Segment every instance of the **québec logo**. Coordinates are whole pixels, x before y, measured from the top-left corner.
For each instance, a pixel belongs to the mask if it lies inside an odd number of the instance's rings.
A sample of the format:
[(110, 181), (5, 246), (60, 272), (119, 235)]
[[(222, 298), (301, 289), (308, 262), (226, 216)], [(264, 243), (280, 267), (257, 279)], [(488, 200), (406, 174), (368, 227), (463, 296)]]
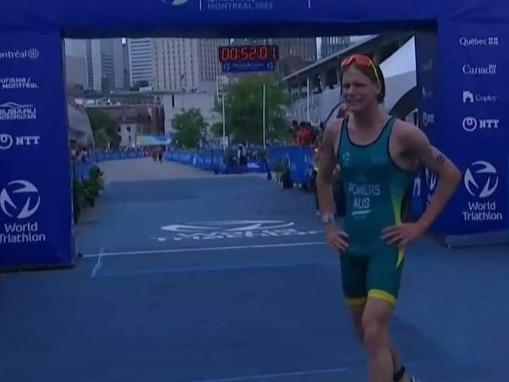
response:
[(499, 179), (496, 168), (490, 163), (486, 161), (476, 161), (471, 164), (466, 171), (464, 177), (464, 185), (467, 191), (471, 196), (483, 199), (487, 198), (493, 195), (498, 186)]
[(7, 184), (7, 185), (0, 193), (0, 208), (6, 216), (20, 220), (29, 218), (37, 212), (41, 201), (38, 190), (35, 185), (25, 180), (14, 180)]

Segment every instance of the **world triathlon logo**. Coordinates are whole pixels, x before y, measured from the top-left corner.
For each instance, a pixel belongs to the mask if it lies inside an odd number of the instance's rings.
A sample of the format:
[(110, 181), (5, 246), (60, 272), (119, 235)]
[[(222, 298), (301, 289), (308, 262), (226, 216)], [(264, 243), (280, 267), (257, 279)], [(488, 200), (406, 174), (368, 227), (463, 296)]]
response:
[(11, 218), (14, 218), (20, 220), (29, 218), (36, 213), (40, 205), (41, 200), (38, 189), (32, 183), (25, 180), (16, 180), (10, 182), (7, 186), (0, 191), (0, 208), (4, 214)]

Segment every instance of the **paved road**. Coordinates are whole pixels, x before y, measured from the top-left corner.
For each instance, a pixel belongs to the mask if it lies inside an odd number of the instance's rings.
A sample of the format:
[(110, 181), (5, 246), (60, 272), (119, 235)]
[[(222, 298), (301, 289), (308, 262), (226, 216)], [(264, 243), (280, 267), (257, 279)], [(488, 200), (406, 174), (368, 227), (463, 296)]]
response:
[(216, 175), (209, 171), (201, 170), (195, 167), (173, 162), (163, 162), (162, 164), (154, 162), (151, 158), (140, 158), (138, 159), (111, 161), (104, 162), (100, 163), (100, 167), (105, 173), (105, 180), (107, 183), (120, 182), (132, 182), (161, 180), (209, 178), (238, 177), (249, 177), (266, 178), (266, 174), (259, 174), (255, 173), (232, 175)]
[(198, 169), (194, 167), (172, 162), (165, 161), (161, 164), (152, 160), (152, 158), (139, 158), (139, 159), (108, 161), (100, 163), (100, 167), (105, 173), (105, 181), (109, 183), (114, 182), (124, 182), (158, 180), (201, 178), (209, 178), (215, 176), (211, 172)]
[[(90, 224), (77, 236), (77, 246), (87, 256), (72, 270), (4, 275), (0, 285), (0, 380), (22, 382), (177, 382), (284, 381), (292, 382), (365, 381), (365, 353), (355, 339), (341, 295), (341, 283), (337, 255), (326, 248), (314, 211), (312, 195), (296, 190), (284, 190), (262, 178), (250, 176), (219, 177), (175, 164), (157, 164), (143, 159), (102, 164), (110, 181)], [(447, 250), (428, 240), (422, 240), (408, 250), (403, 286), (392, 329), (406, 363), (426, 381), (483, 382), (500, 380), (505, 374), (509, 344), (507, 292), (508, 248)]]

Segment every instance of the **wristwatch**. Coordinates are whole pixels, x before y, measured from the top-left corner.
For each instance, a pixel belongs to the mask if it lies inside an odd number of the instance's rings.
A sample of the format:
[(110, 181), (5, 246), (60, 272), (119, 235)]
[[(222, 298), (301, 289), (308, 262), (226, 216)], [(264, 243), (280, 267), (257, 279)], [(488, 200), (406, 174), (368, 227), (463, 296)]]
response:
[(327, 224), (331, 223), (335, 223), (335, 217), (333, 213), (328, 213), (330, 214), (322, 214), (321, 216), (321, 220), (324, 225)]

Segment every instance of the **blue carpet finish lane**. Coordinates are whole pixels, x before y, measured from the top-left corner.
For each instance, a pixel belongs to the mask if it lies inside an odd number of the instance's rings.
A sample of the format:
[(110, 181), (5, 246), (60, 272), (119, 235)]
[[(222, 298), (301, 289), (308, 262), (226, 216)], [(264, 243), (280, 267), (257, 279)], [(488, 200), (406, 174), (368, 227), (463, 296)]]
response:
[[(364, 351), (354, 336), (341, 293), (341, 283), (337, 255), (321, 243), (322, 234), (240, 237), (233, 239), (196, 239), (156, 241), (150, 238), (161, 235), (161, 226), (205, 221), (252, 220), (292, 222), (297, 231), (321, 230), (314, 213), (313, 196), (296, 190), (286, 191), (256, 178), (220, 178), (203, 180), (169, 181), (111, 184), (104, 194), (94, 223), (81, 232), (77, 244), (81, 252), (91, 254), (105, 251), (95, 277), (90, 277), (99, 260), (97, 256), (85, 258), (72, 270), (3, 275), (0, 282), (0, 380), (11, 382), (114, 382), (295, 381), (326, 382), (331, 381), (360, 382), (366, 380)], [(392, 333), (406, 361), (424, 381), (484, 382), (497, 380), (504, 374), (509, 352), (507, 285), (509, 266), (509, 248), (447, 250), (424, 238), (408, 249), (401, 295), (392, 325)], [(240, 249), (206, 249), (233, 246)], [(111, 256), (111, 252), (131, 252)]]

